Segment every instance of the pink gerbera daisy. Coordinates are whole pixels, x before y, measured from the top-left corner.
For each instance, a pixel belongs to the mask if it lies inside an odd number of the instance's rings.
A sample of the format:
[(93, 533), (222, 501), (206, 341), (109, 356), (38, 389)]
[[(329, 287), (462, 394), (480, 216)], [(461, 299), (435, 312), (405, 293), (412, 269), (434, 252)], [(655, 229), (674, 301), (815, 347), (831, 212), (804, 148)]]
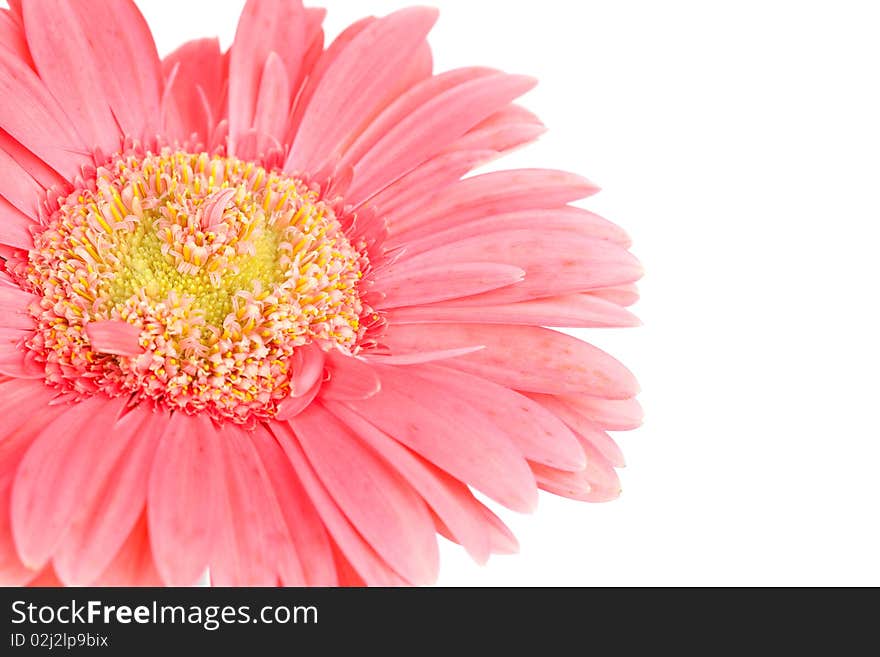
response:
[(57, 582), (70, 585), (191, 585), (207, 570), (216, 585), (392, 585), (432, 583), (438, 568), (437, 532), (461, 545), (478, 561), (516, 548), (512, 535), (471, 489), (517, 511), (532, 511), (539, 489), (590, 502), (616, 497), (621, 454), (605, 431), (631, 429), (640, 421), (636, 381), (619, 362), (591, 345), (546, 327), (634, 326), (628, 307), (641, 271), (623, 230), (572, 203), (598, 190), (581, 177), (547, 169), (503, 171), (465, 177), (471, 170), (537, 137), (543, 129), (536, 117), (512, 102), (531, 88), (534, 80), (485, 68), (465, 68), (434, 75), (427, 37), (437, 12), (421, 7), (356, 22), (325, 48), (321, 9), (305, 9), (297, 0), (249, 0), (231, 48), (224, 54), (215, 39), (193, 40), (160, 61), (146, 22), (130, 0), (17, 0), (0, 11), (0, 431), (0, 580), (6, 584)]

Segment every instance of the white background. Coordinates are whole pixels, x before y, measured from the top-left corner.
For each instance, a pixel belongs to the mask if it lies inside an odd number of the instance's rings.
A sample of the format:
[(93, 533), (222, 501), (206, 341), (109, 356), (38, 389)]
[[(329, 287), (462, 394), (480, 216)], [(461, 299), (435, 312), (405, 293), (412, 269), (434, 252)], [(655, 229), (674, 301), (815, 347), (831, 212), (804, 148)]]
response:
[[(522, 542), (519, 556), (493, 558), (488, 567), (477, 567), (456, 547), (444, 542), (440, 585), (769, 585), (880, 584), (878, 377), (877, 262), (880, 212), (880, 48), (873, 2), (699, 2), (434, 0), (443, 12), (432, 37), (438, 70), (479, 63), (537, 76), (542, 84), (524, 100), (551, 129), (539, 143), (510, 157), (503, 165), (563, 167), (589, 176), (605, 189), (587, 205), (626, 227), (647, 270), (637, 311), (646, 326), (632, 331), (585, 331), (587, 338), (618, 355), (639, 375), (644, 389), (645, 427), (618, 437), (628, 458), (622, 499), (606, 505), (586, 505), (545, 495), (535, 516), (504, 515)], [(229, 45), (242, 1), (144, 0), (140, 3), (164, 55), (185, 39), (218, 34)], [(330, 35), (366, 13), (381, 15), (408, 4), (401, 0), (326, 0)]]

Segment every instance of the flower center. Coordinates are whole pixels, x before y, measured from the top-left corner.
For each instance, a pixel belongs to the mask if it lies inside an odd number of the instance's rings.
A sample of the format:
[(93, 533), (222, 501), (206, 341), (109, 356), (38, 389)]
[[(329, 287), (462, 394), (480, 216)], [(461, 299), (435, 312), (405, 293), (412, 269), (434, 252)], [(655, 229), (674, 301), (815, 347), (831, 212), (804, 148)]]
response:
[[(309, 342), (354, 351), (363, 332), (361, 319), (365, 311), (357, 289), (367, 257), (349, 243), (333, 211), (301, 181), (234, 158), (164, 149), (160, 154), (127, 154), (104, 168), (61, 201), (29, 255), (26, 277), (29, 286), (42, 300), (31, 309), (39, 328), (28, 345), (46, 365), (46, 380), (80, 397), (100, 392), (112, 394), (135, 394), (189, 412), (208, 411), (212, 416), (246, 422), (252, 417), (272, 417), (280, 401), (295, 392), (296, 349)], [(133, 342), (128, 349), (106, 349), (88, 328), (99, 321)]]

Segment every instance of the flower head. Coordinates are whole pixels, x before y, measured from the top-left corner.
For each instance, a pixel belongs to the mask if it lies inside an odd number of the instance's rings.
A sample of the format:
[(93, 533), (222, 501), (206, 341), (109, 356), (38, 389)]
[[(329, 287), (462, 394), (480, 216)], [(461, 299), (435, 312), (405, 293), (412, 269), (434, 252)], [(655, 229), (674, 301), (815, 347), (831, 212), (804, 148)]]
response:
[(0, 582), (16, 584), (53, 581), (69, 584), (191, 584), (207, 569), (220, 585), (420, 584), (434, 581), (437, 569), (437, 532), (463, 545), (477, 560), (515, 549), (515, 540), (497, 517), (471, 494), (473, 488), (515, 511), (532, 510), (539, 489), (591, 502), (616, 497), (621, 453), (605, 431), (634, 428), (640, 419), (635, 380), (613, 357), (552, 327), (628, 326), (638, 323), (628, 311), (641, 270), (623, 231), (572, 203), (598, 190), (572, 173), (538, 169), (468, 175), (473, 169), (537, 137), (544, 129), (533, 115), (512, 102), (534, 85), (531, 79), (476, 67), (434, 74), (426, 38), (437, 13), (420, 7), (354, 23), (325, 49), (321, 11), (292, 0), (249, 0), (228, 54), (209, 38), (187, 43), (161, 61), (142, 16), (129, 0), (30, 0), (0, 11), (0, 410)]

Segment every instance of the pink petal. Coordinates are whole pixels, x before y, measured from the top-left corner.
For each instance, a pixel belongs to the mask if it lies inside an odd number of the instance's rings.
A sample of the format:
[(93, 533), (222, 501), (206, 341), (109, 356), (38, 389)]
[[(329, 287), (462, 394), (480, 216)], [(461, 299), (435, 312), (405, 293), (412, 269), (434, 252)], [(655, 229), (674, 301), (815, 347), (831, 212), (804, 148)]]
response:
[(11, 511), (13, 533), (23, 562), (33, 569), (42, 566), (56, 550), (76, 511), (92, 501), (107, 477), (125, 444), (115, 439), (113, 427), (127, 399), (121, 398), (111, 399), (98, 395), (69, 406), (64, 413), (42, 430), (26, 453), (16, 473), (12, 494)]
[(405, 65), (417, 50), (437, 18), (437, 12), (432, 9), (417, 7), (400, 11), (369, 24), (346, 45), (328, 66), (306, 109), (284, 168), (286, 172), (317, 170), (331, 157), (342, 152), (377, 106), (394, 88)]
[[(163, 75), (171, 83), (164, 89), (170, 109), (164, 116), (163, 132), (169, 137), (184, 141), (194, 134), (207, 144), (216, 124), (226, 116), (226, 108), (221, 106), (224, 88), (227, 83), (228, 64), (227, 59), (220, 51), (219, 41), (215, 38), (194, 40), (186, 43), (166, 57), (163, 63)], [(172, 79), (171, 74), (176, 71)]]
[(421, 238), (406, 241), (406, 255), (412, 257), (430, 251), (438, 247), (475, 237), (515, 230), (533, 230), (561, 232), (575, 236), (590, 237), (611, 242), (628, 249), (631, 241), (628, 235), (619, 227), (596, 214), (584, 209), (570, 206), (564, 206), (548, 209), (536, 209), (492, 215), (483, 218), (450, 225), (443, 230), (437, 230)]
[(327, 367), (330, 377), (323, 385), (320, 391), (320, 398), (330, 400), (367, 399), (378, 393), (381, 387), (380, 379), (370, 364), (365, 360), (359, 357), (346, 355), (336, 350), (327, 351)]
[(298, 441), (291, 428), (281, 423), (276, 423), (273, 428), (277, 438), (328, 531), (340, 549), (361, 577), (371, 586), (397, 586), (409, 583), (397, 575), (378, 555), (371, 545), (364, 540), (352, 526), (335, 503), (309, 463)]
[[(299, 480), (294, 472), (291, 464), (273, 436), (263, 427), (257, 427), (252, 438), (271, 483), (288, 530), (292, 555), (280, 554), (279, 572), (284, 586), (300, 586), (304, 583), (310, 586), (335, 586), (338, 582), (329, 537), (321, 519)], [(285, 560), (295, 562), (297, 568), (284, 567)]]
[(313, 401), (316, 397), (322, 386), (322, 381), (317, 381), (308, 389), (305, 392), (295, 396), (288, 397), (279, 403), (275, 416), (278, 421), (285, 421), (291, 419), (307, 408)]
[(24, 455), (42, 429), (66, 409), (60, 406), (48, 406), (56, 393), (41, 382), (14, 380), (0, 381), (0, 414), (4, 418), (2, 431), (0, 435), (0, 585), (7, 586), (23, 585), (34, 577), (34, 570), (27, 568), (21, 561), (13, 539), (10, 503), (15, 472)]
[(275, 111), (287, 113), (292, 102), (290, 84), (299, 79), (299, 73), (306, 46), (305, 35), (308, 19), (300, 0), (248, 0), (242, 12), (233, 44), (230, 50), (229, 75), (229, 119), (230, 151), (234, 152), (235, 142), (255, 125), (256, 110), (261, 89), (261, 77), (265, 70), (270, 53), (277, 52), (285, 71), (287, 97), (275, 99), (280, 104)]
[(314, 405), (289, 423), (311, 465), (338, 506), (362, 536), (390, 566), (405, 579), (416, 584), (429, 584), (435, 580), (439, 566), (439, 555), (432, 523), (422, 500), (409, 485), (359, 442), (347, 427), (321, 407)]
[(33, 352), (24, 346), (25, 342), (33, 333), (19, 329), (0, 327), (0, 374), (21, 379), (43, 379), (46, 373), (45, 364), (37, 361)]
[(456, 225), (494, 215), (519, 211), (556, 208), (595, 193), (599, 190), (594, 184), (579, 176), (567, 172), (539, 169), (524, 169), (493, 172), (465, 179), (447, 190), (430, 204), (426, 204), (405, 216), (395, 216), (389, 227), (394, 237), (389, 246), (398, 244), (404, 235), (410, 240)]
[(143, 348), (139, 345), (141, 329), (124, 321), (114, 320), (101, 320), (88, 323), (85, 328), (92, 350), (96, 352), (125, 356), (140, 356), (143, 352)]
[(5, 151), (39, 184), (42, 189), (49, 189), (63, 184), (64, 180), (61, 176), (40, 158), (22, 145), (4, 130), (0, 129), (0, 149)]
[(637, 399), (611, 400), (601, 399), (580, 395), (570, 395), (561, 397), (564, 402), (576, 412), (584, 415), (606, 430), (621, 431), (636, 429), (641, 426), (643, 419), (643, 411)]
[(95, 583), (94, 586), (109, 587), (157, 587), (163, 584), (158, 572), (151, 550), (147, 516), (141, 509), (138, 520), (124, 543), (111, 562)]
[(420, 368), (419, 374), (445, 388), (448, 395), (460, 398), (482, 413), (513, 442), (526, 459), (559, 469), (575, 471), (583, 469), (587, 463), (579, 441), (564, 422), (539, 404), (516, 392), (481, 378), (435, 365)]
[(340, 403), (330, 403), (328, 409), (347, 424), (359, 438), (371, 447), (400, 473), (424, 499), (434, 512), (440, 517), (452, 536), (461, 543), (476, 561), (483, 563), (489, 558), (490, 551), (488, 534), (485, 526), (484, 517), (479, 510), (479, 504), (464, 484), (418, 456)]
[(406, 90), (376, 117), (346, 150), (340, 163), (342, 165), (354, 166), (395, 127), (425, 104), (442, 94), (466, 82), (499, 73), (489, 68), (470, 67), (452, 70), (426, 79)]
[(36, 219), (38, 215), (37, 210), (38, 203), (45, 197), (45, 191), (13, 157), (2, 148), (0, 143), (0, 169), (3, 173), (0, 177), (0, 195), (16, 208), (31, 219)]
[(514, 324), (557, 327), (633, 327), (641, 324), (638, 318), (619, 306), (586, 294), (571, 294), (563, 296), (543, 298), (517, 302), (487, 305), (456, 305), (458, 301), (453, 301), (423, 306), (394, 309), (386, 316), (391, 323), (461, 323)]
[(250, 434), (237, 425), (226, 424), (215, 438), (224, 454), (225, 466), (224, 495), (215, 502), (220, 510), (219, 534), (210, 562), (212, 584), (219, 586), (271, 586), (277, 584), (279, 559), (283, 555), (294, 562), (286, 565), (300, 571), (292, 576), (300, 582), (304, 579), (285, 525), (267, 474), (252, 443)]
[(294, 390), (294, 396), (301, 396), (322, 378), (324, 370), (325, 354), (321, 348), (313, 341), (298, 348), (295, 353), (294, 360), (294, 369), (296, 373), (293, 379), (292, 386)]
[(367, 353), (363, 356), (367, 361), (379, 365), (418, 365), (455, 358), (478, 351), (486, 347), (482, 345), (477, 346), (424, 352), (411, 352), (404, 354), (390, 355)]
[[(306, 25), (304, 43), (308, 44), (304, 52), (297, 78), (291, 80), (291, 86), (295, 97), (302, 89), (305, 81), (312, 77), (317, 62), (320, 58), (324, 51), (324, 33), (322, 25), (327, 13), (325, 8), (305, 8), (306, 18)], [(289, 140), (285, 137), (284, 142)]]
[(395, 271), (401, 276), (429, 267), (435, 267), (444, 264), (451, 270), (459, 264), (483, 260), (488, 262), (503, 263), (522, 268), (526, 273), (525, 279), (519, 284), (476, 296), (467, 301), (472, 304), (502, 303), (585, 291), (589, 289), (632, 282), (642, 277), (643, 270), (638, 261), (625, 249), (610, 242), (564, 232), (526, 229), (498, 232), (470, 238), (433, 249), (412, 258), (407, 258), (407, 253), (395, 266)]
[(481, 510), (490, 528), (490, 546), (493, 553), (498, 554), (516, 554), (519, 550), (519, 545), (517, 540), (509, 528), (487, 507), (481, 505)]
[(441, 154), (425, 162), (365, 201), (361, 205), (367, 207), (376, 207), (393, 223), (397, 217), (404, 217), (415, 208), (419, 208), (430, 202), (469, 171), (492, 158), (495, 154), (491, 151), (477, 150)]
[(288, 117), (292, 94), (291, 87), (284, 64), (276, 52), (271, 52), (266, 60), (260, 82), (259, 92), (256, 103), (254, 127), (258, 136), (268, 137), (280, 143), (285, 137)]
[(0, 195), (0, 244), (25, 250), (33, 249), (33, 240), (29, 228), (33, 223), (31, 219), (11, 204)]
[(512, 104), (492, 115), (449, 146), (445, 150), (449, 152), (465, 150), (486, 149), (493, 151), (499, 155), (504, 154), (533, 141), (547, 131), (544, 125), (532, 114), (516, 105)]
[[(90, 0), (86, 2), (70, 3), (85, 31), (92, 55), (91, 60), (72, 61), (68, 65), (79, 67), (94, 66), (94, 71), (115, 120), (126, 136), (142, 139), (154, 137), (160, 129), (160, 91), (162, 84), (161, 65), (151, 31), (135, 3), (130, 0)], [(101, 95), (91, 98), (92, 103), (100, 102)]]
[(373, 424), (450, 474), (512, 509), (525, 512), (533, 510), (537, 500), (533, 478), (519, 452), (506, 436), (482, 413), (460, 399), (449, 396), (447, 389), (414, 373), (411, 369), (383, 366), (378, 370), (382, 381), (382, 390), (370, 400), (349, 402), (345, 404)]
[(638, 288), (633, 284), (628, 285), (623, 285), (606, 288), (591, 290), (590, 294), (621, 306), (626, 307), (632, 305), (638, 301), (639, 297)]
[(543, 490), (562, 497), (584, 501), (590, 496), (592, 489), (584, 472), (566, 472), (547, 467), (539, 464), (530, 464), (535, 475), (539, 487)]
[(3, 130), (69, 180), (73, 180), (79, 173), (82, 165), (89, 160), (82, 140), (58, 102), (31, 68), (5, 48), (0, 48), (0, 96), (5, 100), (0, 105), (0, 126)]
[(601, 429), (598, 425), (565, 401), (563, 397), (532, 394), (528, 396), (533, 399), (556, 415), (573, 430), (581, 441), (586, 441), (591, 445), (610, 463), (616, 467), (623, 467), (625, 462), (622, 452), (610, 436)]
[(453, 140), (461, 136), (496, 110), (533, 87), (536, 80), (527, 77), (498, 74), (469, 81), (438, 95), (402, 119), (381, 138), (355, 165), (355, 176), (346, 198), (355, 205), (392, 182), (432, 156), (440, 152)]
[[(288, 137), (285, 142), (289, 143), (293, 141), (314, 95), (319, 88), (327, 71), (332, 69), (334, 63), (341, 58), (352, 41), (370, 25), (376, 22), (376, 17), (366, 17), (350, 25), (337, 36), (327, 49), (317, 55), (308, 72), (308, 76), (298, 94), (291, 113)], [(295, 88), (300, 88), (297, 84)]]
[(525, 276), (525, 271), (515, 266), (488, 262), (460, 262), (453, 265), (430, 265), (423, 267), (391, 267), (375, 275), (374, 280), (385, 295), (384, 299), (374, 307), (381, 310), (406, 306), (414, 306), (463, 297), (507, 286), (522, 281)]
[(29, 66), (33, 66), (33, 64), (24, 35), (22, 27), (16, 18), (6, 9), (0, 9), (0, 43), (16, 54), (23, 62)]
[(113, 439), (122, 444), (122, 452), (92, 503), (82, 505), (54, 557), (53, 563), (60, 578), (68, 586), (92, 585), (108, 567), (129, 538), (142, 514), (146, 500), (149, 477), (159, 437), (170, 416), (166, 413), (155, 413), (145, 404), (128, 411), (113, 427)]
[(101, 79), (95, 57), (90, 47), (88, 38), (71, 3), (64, 0), (44, 0), (40, 2), (28, 2), (23, 5), (24, 26), (30, 51), (40, 77), (57, 100), (90, 149), (99, 148), (106, 154), (117, 152), (122, 142), (109, 103), (108, 94)]
[(223, 216), (230, 203), (238, 190), (234, 188), (226, 188), (213, 193), (206, 198), (201, 208), (201, 226), (203, 230), (208, 230), (216, 226), (222, 222)]
[(460, 345), (485, 344), (486, 349), (444, 362), (444, 364), (496, 382), (510, 388), (527, 391), (560, 394), (585, 392), (598, 397), (613, 399), (625, 399), (637, 395), (638, 386), (632, 374), (614, 358), (593, 346), (567, 335), (539, 327), (469, 324), (465, 325), (439, 324), (421, 324), (417, 325), (390, 325), (384, 340), (394, 354), (427, 349), (450, 349)]
[(40, 587), (55, 588), (63, 586), (56, 574), (51, 566), (47, 566), (38, 573), (25, 585), (29, 587)]
[(35, 296), (16, 287), (2, 285), (0, 289), (0, 327), (25, 330), (32, 330), (35, 326), (35, 322), (27, 309), (29, 304), (37, 300)]
[(180, 413), (174, 413), (160, 440), (148, 486), (148, 511), (150, 539), (157, 568), (165, 585), (186, 586), (194, 584), (205, 570), (218, 537), (220, 515), (217, 508), (217, 500), (222, 499), (224, 485), (222, 476), (224, 465), (222, 452), (217, 442), (217, 429), (205, 414), (190, 416)]
[(606, 460), (588, 443), (584, 443), (584, 448), (587, 453), (587, 467), (581, 472), (565, 472), (537, 464), (531, 464), (532, 469), (535, 473), (539, 486), (543, 489), (557, 495), (588, 502), (606, 502), (616, 499), (619, 495), (621, 490), (619, 478), (611, 464)]

